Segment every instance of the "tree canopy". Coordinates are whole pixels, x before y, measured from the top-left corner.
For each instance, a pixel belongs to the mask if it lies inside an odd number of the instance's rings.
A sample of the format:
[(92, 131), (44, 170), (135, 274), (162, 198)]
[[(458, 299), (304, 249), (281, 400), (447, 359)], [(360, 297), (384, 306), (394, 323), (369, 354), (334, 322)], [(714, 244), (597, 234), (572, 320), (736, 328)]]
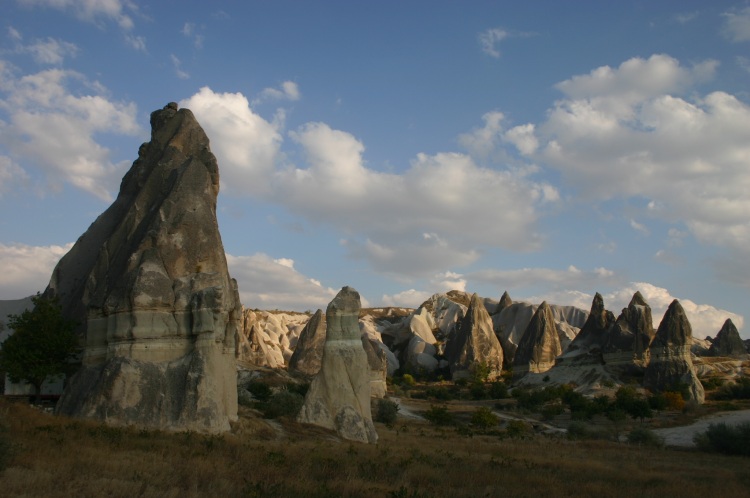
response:
[(69, 373), (76, 367), (72, 362), (80, 350), (78, 338), (74, 331), (76, 323), (63, 317), (61, 308), (56, 299), (48, 299), (37, 294), (32, 300), (35, 307), (18, 315), (9, 315), (8, 327), (16, 331), (0, 345), (0, 370), (6, 373), (13, 382), (25, 381), (34, 387), (36, 399), (40, 396), (42, 384), (50, 377)]

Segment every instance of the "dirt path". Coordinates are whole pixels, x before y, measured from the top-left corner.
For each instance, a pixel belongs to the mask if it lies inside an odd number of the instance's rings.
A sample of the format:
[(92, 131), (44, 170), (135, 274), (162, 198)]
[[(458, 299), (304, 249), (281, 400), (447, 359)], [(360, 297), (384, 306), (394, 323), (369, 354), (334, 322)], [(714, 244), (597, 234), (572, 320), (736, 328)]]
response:
[(694, 446), (693, 437), (696, 433), (703, 432), (707, 430), (710, 424), (714, 424), (722, 422), (729, 425), (733, 425), (745, 422), (750, 422), (750, 410), (741, 410), (739, 411), (718, 413), (687, 426), (674, 427), (654, 430), (654, 432), (663, 438), (667, 446), (673, 446), (690, 447)]

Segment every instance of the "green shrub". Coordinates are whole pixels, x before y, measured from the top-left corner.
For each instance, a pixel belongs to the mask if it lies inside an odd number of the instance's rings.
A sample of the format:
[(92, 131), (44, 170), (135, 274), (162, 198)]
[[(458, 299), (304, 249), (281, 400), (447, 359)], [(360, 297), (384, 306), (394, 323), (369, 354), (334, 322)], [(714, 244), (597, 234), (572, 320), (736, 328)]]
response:
[(268, 401), (271, 397), (273, 393), (272, 389), (266, 384), (262, 382), (258, 381), (253, 381), (247, 386), (247, 390), (252, 394), (255, 399), (259, 401), (264, 402)]
[(403, 385), (405, 386), (412, 387), (416, 385), (416, 381), (414, 377), (412, 375), (407, 373), (403, 375), (401, 380)]
[(726, 454), (737, 455), (750, 456), (750, 422), (744, 422), (734, 426), (724, 423), (710, 424), (707, 431), (694, 435), (694, 442), (699, 449), (706, 451), (714, 451)]
[(712, 398), (718, 400), (746, 399), (750, 399), (750, 377), (742, 377), (737, 379), (734, 383), (723, 385), (718, 391), (713, 394)]
[(473, 383), (482, 383), (487, 382), (491, 371), (490, 367), (488, 366), (486, 362), (479, 362), (471, 365), (470, 370)]
[(585, 423), (576, 421), (571, 423), (568, 427), (567, 432), (567, 437), (570, 439), (585, 439), (588, 435), (588, 429)]
[(449, 412), (446, 406), (437, 406), (431, 405), (429, 410), (425, 411), (423, 415), (428, 421), (436, 425), (442, 426), (455, 425), (455, 418), (452, 413)]
[(505, 399), (509, 397), (509, 394), (507, 386), (504, 382), (496, 381), (490, 384), (489, 393), (489, 397), (492, 399)]
[(664, 443), (663, 439), (651, 430), (645, 428), (639, 427), (630, 432), (627, 437), (628, 444), (634, 444), (642, 446), (656, 447), (657, 448), (663, 447)]
[(425, 390), (426, 397), (438, 400), (449, 400), (454, 398), (454, 393), (445, 386), (430, 386)]
[(378, 401), (375, 417), (375, 421), (391, 426), (395, 423), (399, 409), (398, 403), (388, 399), (382, 399)]
[(500, 419), (487, 407), (478, 407), (473, 413), (471, 419), (471, 424), (476, 427), (480, 429), (485, 430), (497, 425)]
[(549, 403), (544, 406), (541, 411), (541, 414), (544, 420), (549, 420), (563, 413), (564, 412), (564, 408), (562, 404), (557, 402)]
[(512, 420), (507, 423), (506, 431), (507, 435), (512, 438), (523, 438), (528, 436), (533, 433), (533, 427), (528, 423), (522, 420)]
[(271, 397), (263, 408), (263, 413), (266, 418), (276, 418), (281, 416), (296, 417), (300, 410), (304, 402), (304, 397), (297, 393), (286, 390), (282, 390)]
[(716, 389), (722, 387), (724, 383), (724, 380), (718, 377), (712, 377), (705, 379), (700, 379), (700, 381), (705, 390), (708, 391)]
[(481, 382), (474, 381), (470, 386), (469, 392), (472, 399), (477, 400), (487, 399), (487, 390), (484, 384)]

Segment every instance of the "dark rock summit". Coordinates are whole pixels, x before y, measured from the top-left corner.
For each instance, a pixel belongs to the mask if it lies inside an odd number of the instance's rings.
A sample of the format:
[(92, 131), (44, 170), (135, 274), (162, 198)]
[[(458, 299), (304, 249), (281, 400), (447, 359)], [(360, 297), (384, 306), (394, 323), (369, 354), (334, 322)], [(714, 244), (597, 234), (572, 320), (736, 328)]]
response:
[(503, 351), (499, 341), (495, 335), (492, 321), (482, 301), (475, 292), (471, 298), (467, 312), (454, 333), (449, 336), (444, 355), (450, 364), (450, 369), (453, 379), (470, 376), (472, 368), (478, 364), (485, 364), (489, 369), (489, 379), (500, 377), (503, 361)]
[(616, 320), (612, 312), (605, 309), (604, 302), (602, 296), (597, 292), (593, 298), (590, 312), (586, 321), (578, 334), (569, 346), (568, 350), (585, 349), (592, 350), (601, 348), (603, 344), (607, 339), (607, 334), (614, 325)]
[(708, 351), (708, 356), (738, 356), (747, 354), (747, 349), (739, 334), (738, 330), (731, 319), (727, 319), (713, 341)]
[(667, 391), (686, 391), (691, 399), (703, 404), (705, 396), (703, 386), (698, 379), (691, 358), (690, 348), (692, 341), (692, 328), (683, 309), (678, 300), (674, 300), (670, 305), (659, 326), (655, 337), (650, 347), (650, 360), (645, 372), (643, 386), (656, 392)]
[(513, 362), (514, 375), (522, 375), (528, 372), (539, 373), (545, 372), (554, 366), (556, 357), (562, 353), (562, 349), (551, 309), (545, 300), (537, 309), (527, 327), (518, 345)]
[(636, 291), (627, 308), (623, 309), (609, 333), (602, 349), (605, 361), (609, 363), (640, 361), (647, 361), (648, 348), (655, 334), (653, 327), (651, 308), (640, 293)]
[(57, 407), (62, 414), (102, 419), (112, 424), (141, 426), (150, 428), (218, 432), (227, 430), (237, 415), (235, 344), (241, 311), (236, 282), (230, 278), (216, 217), (216, 202), (219, 189), (218, 163), (209, 148), (209, 140), (191, 112), (172, 103), (151, 114), (151, 140), (140, 147), (139, 156), (123, 179), (117, 200), (92, 224), (54, 269), (46, 294), (59, 296), (65, 314), (81, 323), (80, 331), (85, 343), (82, 369), (72, 378)]
[(288, 369), (291, 372), (299, 372), (309, 376), (315, 375), (320, 370), (326, 335), (326, 325), (322, 311), (318, 309), (305, 326), (301, 333), (293, 354), (289, 362)]

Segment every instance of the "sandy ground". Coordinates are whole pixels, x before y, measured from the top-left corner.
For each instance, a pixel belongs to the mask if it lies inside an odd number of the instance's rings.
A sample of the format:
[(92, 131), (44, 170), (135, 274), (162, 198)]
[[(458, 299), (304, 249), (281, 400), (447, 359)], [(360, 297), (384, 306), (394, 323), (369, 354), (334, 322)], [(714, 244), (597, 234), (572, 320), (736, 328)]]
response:
[(750, 410), (741, 410), (739, 411), (718, 413), (687, 426), (674, 427), (654, 430), (654, 432), (663, 438), (667, 446), (675, 446), (690, 447), (694, 446), (693, 438), (694, 434), (706, 431), (710, 424), (714, 424), (722, 422), (731, 425), (738, 424), (744, 422), (750, 422)]

